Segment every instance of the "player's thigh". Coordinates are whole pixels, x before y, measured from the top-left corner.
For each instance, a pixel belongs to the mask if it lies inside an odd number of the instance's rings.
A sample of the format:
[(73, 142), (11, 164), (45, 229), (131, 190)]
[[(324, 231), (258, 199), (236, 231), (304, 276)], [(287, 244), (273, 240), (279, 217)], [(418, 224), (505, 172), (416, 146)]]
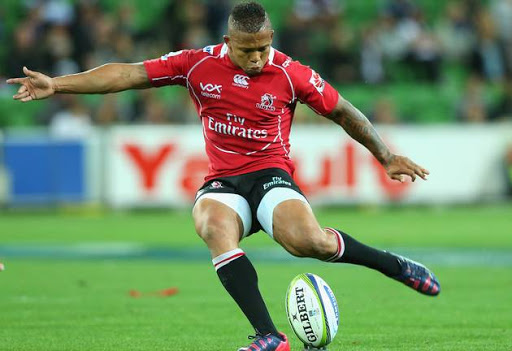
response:
[(201, 196), (196, 202), (193, 209), (193, 217), (196, 231), (209, 247), (213, 254), (222, 251), (218, 254), (237, 248), (241, 237), (250, 230), (251, 224), (251, 216), (249, 206), (246, 200), (239, 195), (228, 193), (218, 193), (210, 194), (208, 193)]
[(285, 188), (275, 188), (264, 196), (258, 208), (258, 220), (264, 230), (287, 250), (294, 255), (299, 256), (323, 258), (321, 257), (332, 255), (332, 243), (328, 239), (317, 221), (309, 204), (303, 195), (293, 189)]
[(319, 251), (319, 246), (323, 244), (323, 240), (325, 236), (323, 231), (315, 217), (308, 203), (298, 200), (288, 200), (280, 203), (275, 207), (273, 215), (273, 225), (274, 239), (282, 245), (289, 252), (297, 256), (316, 256), (316, 251)]

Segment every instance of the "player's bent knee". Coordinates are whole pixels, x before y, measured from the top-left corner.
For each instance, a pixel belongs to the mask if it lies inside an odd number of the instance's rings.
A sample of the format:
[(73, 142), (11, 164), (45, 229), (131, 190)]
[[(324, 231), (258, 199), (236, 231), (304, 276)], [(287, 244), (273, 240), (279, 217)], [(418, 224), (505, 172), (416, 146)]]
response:
[(336, 249), (335, 245), (329, 241), (327, 236), (319, 228), (315, 228), (308, 231), (302, 230), (298, 233), (290, 233), (281, 237), (288, 238), (281, 241), (281, 244), (288, 252), (297, 257), (308, 257), (322, 259), (332, 256)]
[(201, 238), (206, 242), (210, 242), (221, 236), (233, 231), (234, 224), (231, 221), (213, 216), (209, 216), (209, 217), (198, 223), (196, 223), (196, 231)]
[(236, 214), (230, 211), (226, 212), (222, 207), (210, 206), (202, 206), (209, 203), (207, 200), (202, 200), (194, 209), (194, 222), (196, 231), (201, 238), (208, 244), (215, 241), (224, 240), (227, 238), (238, 238), (240, 229), (240, 225), (237, 221)]

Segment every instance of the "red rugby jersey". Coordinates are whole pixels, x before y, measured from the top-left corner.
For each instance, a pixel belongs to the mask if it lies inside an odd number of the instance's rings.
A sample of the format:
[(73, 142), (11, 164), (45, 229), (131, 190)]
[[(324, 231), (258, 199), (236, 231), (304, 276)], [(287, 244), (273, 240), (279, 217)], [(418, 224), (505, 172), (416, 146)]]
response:
[(181, 85), (187, 88), (193, 100), (202, 123), (207, 155), (209, 159), (209, 173), (204, 180), (209, 180), (218, 177), (237, 175), (273, 167), (280, 168), (293, 175), (294, 167), (289, 155), (290, 151), (289, 137), (293, 116), (297, 101), (308, 104), (317, 114), (326, 115), (333, 110), (338, 100), (338, 93), (314, 71), (271, 47), (268, 60), (260, 74), (250, 77), (241, 69), (232, 63), (227, 53), (228, 48), (224, 43), (199, 50), (184, 50), (170, 53), (159, 58), (144, 62), (148, 77), (154, 87), (168, 85)]

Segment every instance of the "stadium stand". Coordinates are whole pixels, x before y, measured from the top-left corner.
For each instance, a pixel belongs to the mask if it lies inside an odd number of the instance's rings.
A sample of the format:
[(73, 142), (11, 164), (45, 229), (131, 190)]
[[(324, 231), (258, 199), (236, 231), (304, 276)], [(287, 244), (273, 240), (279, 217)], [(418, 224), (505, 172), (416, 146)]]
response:
[[(271, 16), (277, 34), (275, 45), (318, 70), (358, 107), (371, 117), (379, 101), (385, 99), (397, 116), (381, 123), (440, 123), (463, 122), (469, 119), (462, 108), (469, 83), (476, 73), (481, 79), (481, 87), (472, 91), (483, 102), (482, 121), (509, 119), (512, 111), (500, 109), (500, 101), (506, 98), (507, 77), (512, 66), (511, 41), (507, 34), (507, 11), (499, 11), (510, 3), (502, 0), (488, 1), (457, 0), (452, 2), (420, 0), (355, 1), (261, 0)], [(7, 77), (20, 74), (22, 64), (52, 75), (77, 72), (111, 61), (132, 62), (158, 56), (168, 51), (201, 46), (221, 41), (225, 19), (232, 3), (228, 0), (150, 2), (142, 0), (125, 1), (121, 4), (115, 0), (81, 1), (50, 0), (32, 1), (3, 0), (0, 7), (0, 76)], [(156, 92), (128, 92), (106, 99), (99, 97), (82, 97), (96, 124), (125, 123), (196, 123), (189, 102), (184, 103), (187, 93), (177, 89), (161, 89)], [(63, 107), (60, 101), (21, 105), (11, 100), (12, 88), (0, 85), (0, 128), (6, 128), (50, 124), (53, 115)], [(300, 111), (298, 121), (317, 124), (320, 119), (305, 109)], [(478, 44), (485, 39), (491, 43), (488, 53)]]

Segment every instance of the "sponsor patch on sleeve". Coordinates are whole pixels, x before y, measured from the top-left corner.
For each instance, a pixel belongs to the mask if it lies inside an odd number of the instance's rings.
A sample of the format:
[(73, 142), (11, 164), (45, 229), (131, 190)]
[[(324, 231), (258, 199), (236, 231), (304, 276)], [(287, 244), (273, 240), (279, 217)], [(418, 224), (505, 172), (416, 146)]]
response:
[(325, 86), (325, 82), (318, 73), (313, 70), (312, 71), (312, 75), (309, 81), (315, 88), (320, 94), (324, 94), (323, 93)]
[(203, 52), (205, 52), (211, 55), (213, 55), (214, 47), (214, 45), (210, 45), (208, 46), (207, 46), (203, 48)]
[(166, 60), (170, 57), (176, 56), (181, 54), (184, 51), (182, 50), (175, 52), (171, 52), (165, 55), (161, 56), (161, 59), (165, 61)]

